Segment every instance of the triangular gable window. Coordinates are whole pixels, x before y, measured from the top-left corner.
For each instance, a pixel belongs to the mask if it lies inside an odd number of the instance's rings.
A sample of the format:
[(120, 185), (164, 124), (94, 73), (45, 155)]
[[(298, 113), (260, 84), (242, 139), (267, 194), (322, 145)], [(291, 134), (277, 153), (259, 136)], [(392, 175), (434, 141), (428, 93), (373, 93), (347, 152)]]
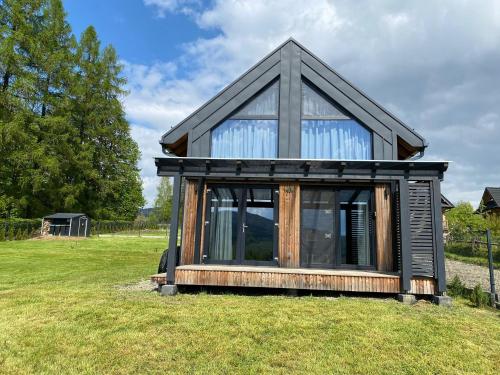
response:
[(240, 117), (257, 116), (278, 116), (278, 111), (279, 89), (278, 80), (270, 86), (253, 99), (237, 112), (232, 118)]
[(301, 133), (301, 158), (306, 159), (353, 160), (368, 160), (372, 159), (372, 136), (371, 131), (349, 116), (342, 110), (326, 99), (324, 95), (314, 88), (310, 86), (305, 82), (302, 82), (302, 110)]
[(345, 114), (331, 103), (321, 94), (316, 90), (307, 84), (308, 83), (302, 82), (302, 113), (303, 117), (312, 117), (316, 118), (333, 117), (348, 118)]
[(252, 99), (235, 112), (235, 113), (212, 130), (211, 135), (211, 157), (218, 158), (277, 158), (278, 132), (279, 85), (278, 80), (259, 93)]

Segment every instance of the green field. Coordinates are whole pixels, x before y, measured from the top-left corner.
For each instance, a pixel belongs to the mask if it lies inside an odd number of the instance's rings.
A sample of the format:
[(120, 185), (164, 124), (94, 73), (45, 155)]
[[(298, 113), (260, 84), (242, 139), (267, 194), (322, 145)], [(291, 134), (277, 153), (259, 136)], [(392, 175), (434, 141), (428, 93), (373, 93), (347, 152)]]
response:
[(228, 374), (277, 373), (430, 374), (463, 373), (500, 374), (500, 312), (489, 309), (473, 309), (464, 301), (455, 301), (453, 309), (446, 309), (423, 301), (411, 307), (400, 304), (391, 299), (264, 296), (248, 296), (228, 294), (180, 294), (175, 297), (160, 297), (157, 293), (134, 288), (135, 284), (155, 272), (160, 254), (165, 245), (165, 239), (117, 238), (93, 238), (76, 242), (67, 240), (31, 240), (0, 243), (0, 373), (22, 374), (27, 373), (75, 374), (220, 373)]

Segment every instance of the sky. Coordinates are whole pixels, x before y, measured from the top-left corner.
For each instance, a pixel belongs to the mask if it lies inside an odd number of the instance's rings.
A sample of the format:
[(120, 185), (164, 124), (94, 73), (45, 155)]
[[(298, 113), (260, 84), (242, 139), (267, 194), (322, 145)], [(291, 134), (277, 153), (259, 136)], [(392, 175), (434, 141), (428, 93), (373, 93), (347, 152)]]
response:
[(293, 37), (379, 103), (426, 138), (428, 145), (424, 160), (446, 160), (451, 162), (442, 186), (443, 193), (453, 202), (468, 201), (477, 206), (485, 186), (500, 186), (500, 1), (490, 0), (475, 1), (367, 0), (348, 1), (306, 0), (279, 1), (267, 0), (238, 1), (234, 0), (64, 0), (69, 21), (77, 37), (89, 25), (94, 25), (103, 44), (112, 44), (117, 50), (124, 68), (129, 93), (123, 100), (132, 135), (141, 149), (142, 157), (139, 164), (147, 206), (153, 203), (158, 182), (153, 157), (162, 155), (158, 141), (163, 133), (183, 119), (289, 37)]

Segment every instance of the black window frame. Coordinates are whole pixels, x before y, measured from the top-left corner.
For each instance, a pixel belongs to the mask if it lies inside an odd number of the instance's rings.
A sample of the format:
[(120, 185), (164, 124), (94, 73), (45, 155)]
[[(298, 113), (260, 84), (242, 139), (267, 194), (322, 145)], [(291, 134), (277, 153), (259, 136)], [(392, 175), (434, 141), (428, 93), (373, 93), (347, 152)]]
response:
[[(363, 270), (376, 270), (377, 261), (376, 250), (376, 234), (375, 211), (375, 190), (373, 185), (343, 185), (301, 184), (300, 211), (300, 238), (299, 263), (301, 268), (306, 268), (313, 269), (317, 268), (322, 269), (340, 269)], [(334, 239), (333, 250), (334, 260), (333, 265), (327, 266), (320, 264), (314, 264), (310, 265), (304, 263), (303, 254), (303, 190), (329, 190), (334, 192)], [(368, 265), (358, 265), (345, 263), (341, 263), (340, 230), (340, 201), (339, 197), (342, 190), (367, 190), (370, 192), (369, 201), (369, 234), (370, 252), (372, 264)]]
[[(276, 184), (250, 184), (244, 185), (236, 183), (208, 183), (205, 199), (205, 222), (202, 224), (205, 226), (203, 240), (203, 255), (201, 261), (202, 264), (265, 266), (278, 266), (279, 226), (279, 186)], [(238, 213), (236, 255), (235, 260), (215, 260), (209, 258), (210, 234), (210, 220), (212, 196), (212, 187), (225, 188), (231, 187), (240, 189), (238, 200)], [(250, 189), (270, 189), (273, 203), (273, 213), (274, 217), (273, 226), (273, 255), (272, 260), (268, 261), (245, 260), (245, 233), (243, 227), (246, 223), (247, 191)]]

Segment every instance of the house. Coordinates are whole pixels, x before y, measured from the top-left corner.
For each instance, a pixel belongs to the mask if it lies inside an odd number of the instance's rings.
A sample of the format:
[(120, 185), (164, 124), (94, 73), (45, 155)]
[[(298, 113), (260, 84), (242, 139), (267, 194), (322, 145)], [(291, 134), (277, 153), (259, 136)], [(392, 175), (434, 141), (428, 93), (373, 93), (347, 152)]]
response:
[(54, 236), (63, 236), (86, 237), (90, 236), (90, 218), (86, 215), (82, 213), (56, 213), (51, 215), (47, 216), (42, 219), (41, 234), (43, 236), (51, 235)]
[(481, 200), (479, 210), (483, 213), (493, 214), (496, 215), (500, 215), (500, 187), (486, 187)]
[[(440, 182), (448, 166), (447, 162), (417, 160), (428, 146), (424, 138), (345, 79), (295, 40), (290, 39), (273, 51), (196, 111), (164, 134), (160, 141), (165, 157), (155, 159), (158, 175), (174, 177), (171, 234), (181, 228), (180, 251), (176, 252), (178, 236), (170, 236), (167, 273), (152, 277), (162, 284), (180, 285), (253, 287), (366, 292), (441, 295), (446, 289), (443, 245)], [(184, 198), (181, 200), (181, 185), (184, 185)], [(180, 224), (180, 208), (183, 212)]]

